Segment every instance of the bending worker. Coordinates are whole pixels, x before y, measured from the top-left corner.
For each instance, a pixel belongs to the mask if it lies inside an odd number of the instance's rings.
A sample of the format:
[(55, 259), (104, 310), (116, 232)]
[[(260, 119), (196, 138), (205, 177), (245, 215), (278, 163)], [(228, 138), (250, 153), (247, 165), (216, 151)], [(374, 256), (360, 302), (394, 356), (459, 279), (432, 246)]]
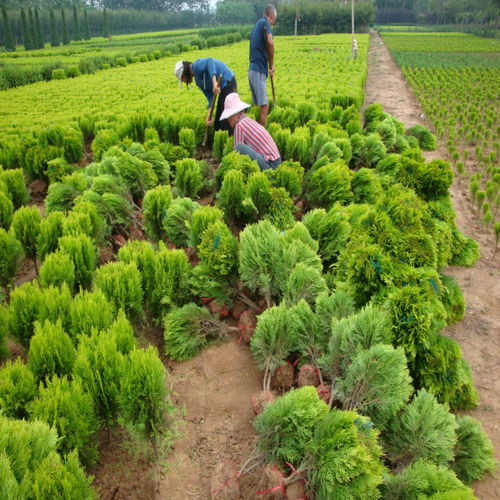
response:
[(271, 26), (275, 24), (277, 13), (275, 6), (271, 4), (265, 8), (262, 18), (257, 21), (251, 33), (250, 40), (250, 64), (248, 73), (248, 77), (251, 91), (253, 104), (260, 106), (260, 114), (259, 121), (262, 126), (266, 125), (267, 118), (269, 107), (268, 102), (266, 82), (268, 73), (272, 76), (275, 70), (274, 65), (274, 43), (272, 35)]
[(278, 167), (281, 163), (281, 158), (277, 146), (268, 131), (261, 125), (254, 120), (248, 117), (243, 111), (249, 108), (250, 105), (242, 101), (237, 93), (232, 93), (227, 96), (225, 103), (224, 111), (221, 116), (221, 121), (226, 119), (234, 130), (234, 149), (241, 154), (249, 156), (253, 160), (257, 161), (261, 170), (274, 169)]
[[(181, 87), (183, 82), (187, 84), (192, 83), (193, 79), (204, 94), (208, 101), (208, 106), (210, 106), (216, 94), (220, 94), (215, 114), (214, 125), (215, 130), (227, 130), (232, 135), (232, 129), (227, 121), (221, 123), (220, 118), (227, 95), (237, 91), (237, 84), (234, 74), (225, 63), (213, 58), (208, 57), (198, 59), (194, 62), (184, 61), (178, 61), (174, 67), (174, 73), (177, 77)], [(219, 87), (217, 83), (219, 75), (223, 76)], [(212, 121), (207, 121), (207, 125), (211, 127)]]

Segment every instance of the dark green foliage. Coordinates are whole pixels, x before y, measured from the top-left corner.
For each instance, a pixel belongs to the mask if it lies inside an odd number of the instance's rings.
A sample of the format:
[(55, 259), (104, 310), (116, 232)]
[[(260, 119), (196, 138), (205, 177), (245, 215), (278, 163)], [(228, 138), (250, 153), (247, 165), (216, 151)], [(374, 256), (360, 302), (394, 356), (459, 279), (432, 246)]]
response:
[(167, 213), (163, 220), (163, 228), (167, 237), (176, 245), (179, 247), (185, 247), (189, 246), (189, 225), (193, 213), (200, 205), (189, 198), (176, 198), (171, 203)]
[(199, 246), (198, 253), (203, 264), (209, 271), (212, 276), (217, 277), (230, 275), (236, 272), (238, 261), (238, 241), (232, 234), (228, 227), (221, 221), (210, 224), (204, 231)]
[(379, 177), (370, 169), (362, 168), (354, 173), (351, 182), (351, 186), (353, 193), (353, 203), (364, 203), (375, 204), (382, 198), (383, 192)]
[(97, 447), (96, 433), (98, 429), (98, 424), (93, 407), (92, 397), (83, 390), (80, 380), (69, 381), (66, 377), (60, 378), (55, 376), (47, 380), (45, 386), (41, 385), (38, 396), (29, 406), (30, 419), (45, 422), (58, 430), (58, 434), (61, 438), (58, 442), (58, 451), (65, 455), (77, 448), (81, 462), (87, 465), (93, 465), (96, 461), (98, 452)]
[(325, 166), (318, 169), (312, 174), (307, 184), (306, 191), (306, 196), (313, 206), (318, 207), (330, 208), (334, 203), (339, 202), (346, 205), (352, 198), (351, 183), (352, 173), (343, 161), (339, 161)]
[(31, 340), (28, 355), (28, 366), (35, 376), (38, 381), (44, 381), (54, 375), (62, 376), (67, 375), (71, 375), (75, 358), (75, 349), (69, 336), (63, 329), (60, 321), (53, 323), (48, 320), (43, 323), (39, 322), (35, 322), (35, 332)]
[(71, 326), (69, 332), (74, 340), (77, 341), (79, 335), (89, 336), (93, 329), (102, 330), (109, 328), (113, 321), (113, 313), (112, 306), (108, 301), (103, 292), (99, 288), (91, 293), (83, 290), (75, 296), (70, 308), (70, 314)]
[(326, 292), (328, 288), (321, 272), (300, 262), (291, 270), (285, 284), (283, 296), (285, 303), (290, 306), (296, 304), (303, 299), (310, 305), (314, 304), (317, 297), (321, 293)]
[(87, 10), (84, 10), (84, 25), (83, 29), (84, 29), (83, 39), (85, 40), (89, 40), (91, 39), (90, 28), (87, 14)]
[(239, 271), (241, 279), (252, 292), (257, 292), (265, 298), (270, 306), (272, 297), (277, 296), (282, 286), (284, 271), (283, 252), (278, 230), (268, 221), (264, 220), (256, 224), (246, 226), (240, 235)]
[(4, 33), (3, 32), (5, 49), (9, 52), (13, 52), (16, 50), (16, 46), (10, 22), (9, 22), (6, 9), (2, 6), (2, 13)]
[(73, 7), (73, 39), (76, 41), (80, 41), (81, 39), (79, 24), (77, 14), (76, 5), (74, 2)]
[(29, 29), (25, 11), (21, 8), (21, 15), (22, 37), (25, 50), (31, 50), (35, 47), (33, 47), (33, 42), (30, 29)]
[(101, 289), (106, 297), (113, 306), (116, 312), (120, 309), (124, 310), (128, 318), (139, 320), (143, 318), (143, 296), (141, 275), (134, 262), (127, 264), (123, 262), (110, 262), (96, 269), (93, 285), (95, 289)]
[(156, 313), (160, 314), (169, 310), (171, 306), (179, 306), (184, 304), (190, 297), (189, 284), (189, 275), (191, 268), (185, 252), (181, 250), (170, 250), (160, 247), (160, 251), (156, 254), (155, 273), (155, 287), (153, 291), (153, 308)]
[(415, 137), (418, 141), (419, 145), (423, 150), (427, 150), (429, 151), (437, 149), (437, 141), (435, 136), (425, 127), (421, 125), (417, 124), (407, 129), (406, 135)]
[(14, 207), (10, 198), (5, 192), (0, 191), (0, 228), (7, 230), (9, 229), (14, 211)]
[(373, 133), (366, 136), (355, 134), (351, 136), (352, 156), (351, 164), (356, 167), (374, 168), (378, 163), (381, 160), (386, 156), (387, 150), (378, 133)]
[(290, 321), (290, 317), (287, 307), (283, 305), (279, 305), (267, 309), (259, 316), (255, 332), (251, 339), (250, 348), (259, 369), (264, 371), (263, 386), (263, 390), (269, 390), (272, 373), (283, 363), (293, 350), (297, 340), (295, 335), (296, 329), (291, 326)]
[(35, 379), (32, 373), (23, 361), (18, 357), (14, 362), (8, 360), (4, 366), (0, 369), (0, 411), (2, 415), (11, 418), (21, 419), (26, 418), (28, 414), (26, 408), (28, 403), (35, 397), (37, 390)]
[(411, 379), (406, 364), (405, 352), (400, 348), (394, 349), (391, 345), (376, 344), (366, 350), (360, 351), (352, 361), (345, 373), (345, 378), (341, 381), (340, 396), (344, 408), (348, 410), (355, 410), (370, 417), (378, 429), (384, 429), (387, 423), (407, 402), (412, 392)]
[(155, 286), (155, 252), (150, 242), (134, 240), (129, 242), (118, 251), (118, 259), (122, 262), (129, 264), (130, 263), (135, 263), (140, 273), (142, 282), (142, 288), (145, 301), (150, 302), (152, 298), (152, 294)]
[(251, 174), (260, 171), (259, 167), (256, 161), (251, 160), (248, 156), (242, 155), (235, 151), (233, 151), (223, 157), (222, 161), (217, 170), (215, 176), (217, 181), (217, 185), (220, 186), (226, 174), (230, 170), (239, 170), (243, 175), (243, 181), (245, 182)]
[(455, 457), (451, 467), (455, 472), (460, 480), (468, 484), (483, 478), (486, 473), (494, 473), (497, 468), (497, 464), (493, 456), (493, 447), (489, 438), (479, 422), (468, 416), (457, 417), (457, 441), (454, 452)]
[(124, 379), (127, 368), (127, 361), (124, 355), (118, 350), (115, 338), (104, 332), (94, 331), (91, 336), (80, 336), (76, 359), (74, 366), (74, 377), (81, 380), (84, 388), (92, 397), (95, 409), (98, 416), (107, 426), (112, 425), (116, 420), (119, 409), (119, 399), (121, 383)]
[(311, 446), (314, 457), (314, 465), (309, 475), (309, 480), (318, 500), (342, 500), (375, 499), (380, 498), (378, 487), (383, 481), (384, 468), (381, 462), (382, 451), (377, 441), (378, 433), (369, 419), (359, 415), (355, 412), (347, 412), (334, 409), (318, 422), (314, 434)]
[(277, 228), (283, 231), (284, 230), (290, 228), (294, 225), (295, 221), (293, 214), (294, 204), (288, 192), (285, 188), (271, 188), (271, 202), (267, 213), (265, 217), (267, 219)]
[(0, 286), (7, 288), (11, 285), (12, 281), (18, 270), (24, 254), (22, 245), (18, 240), (2, 228), (0, 228)]
[(101, 35), (105, 38), (108, 38), (110, 35), (108, 24), (107, 11), (105, 7), (103, 10), (103, 35)]
[(203, 188), (204, 184), (203, 174), (200, 163), (193, 159), (187, 157), (187, 159), (176, 161), (176, 167), (175, 184), (178, 196), (183, 197), (197, 198), (201, 189)]
[(10, 298), (9, 320), (10, 328), (10, 332), (26, 349), (30, 343), (30, 339), (33, 334), (34, 327), (34, 323), (37, 319), (42, 298), (41, 292), (36, 282), (27, 282), (13, 289)]
[(50, 12), (50, 35), (51, 47), (56, 47), (60, 45), (59, 40), (57, 32), (56, 23), (53, 9), (50, 9), (49, 14)]
[(78, 460), (78, 455), (76, 450), (68, 454), (64, 460), (55, 452), (51, 452), (41, 463), (34, 473), (33, 480), (32, 492), (35, 498), (40, 499), (53, 499), (60, 498), (76, 500), (91, 500), (97, 497), (91, 486), (92, 477), (87, 478), (84, 470), (81, 466)]
[(443, 285), (441, 300), (447, 313), (447, 325), (453, 324), (464, 318), (465, 314), (465, 300), (462, 291), (456, 282), (453, 277), (442, 274), (439, 275)]
[(243, 173), (239, 170), (230, 169), (224, 176), (221, 187), (217, 195), (218, 199), (217, 204), (224, 212), (226, 218), (232, 220), (240, 218), (243, 214), (243, 201), (245, 197), (245, 186)]
[(426, 499), (441, 500), (477, 500), (471, 489), (464, 485), (448, 467), (437, 465), (429, 461), (421, 459), (414, 462), (407, 467), (397, 475), (386, 475), (384, 487), (385, 492), (384, 499), (391, 500), (422, 500)]
[(282, 467), (287, 462), (297, 467), (301, 464), (310, 448), (315, 429), (328, 413), (328, 405), (319, 399), (314, 387), (307, 386), (299, 389), (293, 389), (267, 406), (254, 422), (254, 426), (259, 436), (257, 445), (258, 449), (264, 456), (268, 463), (276, 463)]
[(444, 465), (453, 459), (453, 449), (457, 440), (455, 432), (457, 425), (454, 415), (449, 413), (446, 406), (439, 404), (434, 396), (424, 390), (420, 390), (410, 404), (406, 406), (399, 416), (393, 419), (389, 426), (384, 438), (386, 442), (386, 450), (391, 461), (406, 464), (413, 462), (419, 459), (427, 459), (438, 465)]
[(61, 253), (68, 255), (74, 264), (75, 272), (75, 287), (89, 288), (92, 282), (92, 278), (97, 262), (96, 253), (96, 249), (91, 239), (86, 235), (81, 234), (77, 236), (64, 236), (60, 238), (58, 243)]
[(28, 206), (20, 208), (14, 213), (11, 226), (11, 230), (13, 234), (22, 245), (27, 257), (35, 260), (37, 256), (37, 240), (40, 230), (41, 216), (37, 206), (27, 207)]
[(272, 200), (271, 187), (271, 182), (265, 172), (257, 172), (250, 175), (247, 182), (246, 191), (247, 196), (249, 197), (255, 207), (259, 217), (263, 217), (268, 211)]
[(422, 165), (419, 170), (418, 188), (418, 193), (426, 200), (436, 199), (442, 196), (446, 196), (453, 182), (453, 171), (448, 161), (440, 159), (435, 159)]
[(220, 209), (212, 206), (203, 206), (196, 209), (193, 213), (189, 224), (190, 234), (189, 242), (190, 246), (198, 247), (202, 239), (204, 231), (213, 223), (222, 221), (224, 214)]
[(121, 385), (120, 400), (121, 422), (134, 434), (151, 441), (156, 450), (156, 444), (165, 424), (166, 412), (169, 407), (167, 397), (165, 368), (159, 357), (158, 352), (153, 346), (149, 346), (147, 350), (137, 349), (130, 352), (126, 375)]
[(199, 353), (200, 350), (210, 342), (216, 340), (223, 338), (227, 330), (223, 324), (210, 314), (208, 310), (193, 303), (188, 303), (182, 307), (174, 309), (165, 316), (163, 321), (164, 327), (165, 353), (172, 359), (179, 361), (190, 359)]
[(151, 240), (156, 241), (163, 239), (165, 233), (162, 226), (163, 221), (168, 212), (168, 209), (172, 200), (172, 196), (170, 186), (166, 185), (163, 185), (147, 191), (144, 197), (142, 206), (144, 217), (145, 230), (147, 235)]
[(285, 161), (276, 169), (273, 171), (271, 170), (265, 171), (275, 187), (281, 187), (287, 190), (291, 197), (300, 196), (302, 193), (302, 184), (304, 173), (304, 169), (299, 163), (290, 161)]

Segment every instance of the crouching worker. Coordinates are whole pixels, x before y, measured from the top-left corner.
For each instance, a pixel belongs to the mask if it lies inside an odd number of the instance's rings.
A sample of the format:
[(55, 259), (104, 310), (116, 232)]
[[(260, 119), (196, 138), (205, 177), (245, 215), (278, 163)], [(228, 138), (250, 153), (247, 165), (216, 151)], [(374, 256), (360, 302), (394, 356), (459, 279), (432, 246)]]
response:
[(244, 110), (248, 109), (250, 105), (242, 101), (237, 93), (231, 93), (226, 98), (224, 110), (221, 116), (221, 120), (227, 119), (230, 125), (234, 130), (234, 149), (241, 154), (249, 156), (253, 160), (257, 161), (261, 170), (274, 169), (278, 167), (281, 163), (281, 159), (280, 154), (274, 141), (268, 131), (261, 125), (254, 120), (245, 115)]
[[(207, 57), (198, 59), (194, 62), (184, 61), (178, 61), (174, 67), (174, 73), (179, 80), (179, 84), (181, 87), (183, 82), (188, 84), (195, 80), (196, 84), (204, 94), (208, 101), (208, 106), (210, 106), (216, 94), (220, 94), (215, 113), (214, 130), (228, 130), (231, 136), (233, 132), (228, 122), (221, 122), (220, 118), (227, 95), (237, 91), (237, 85), (234, 73), (230, 70), (226, 64), (214, 58)], [(220, 74), (222, 78), (219, 88), (218, 84), (218, 78)], [(212, 125), (212, 121), (207, 122), (208, 127)]]

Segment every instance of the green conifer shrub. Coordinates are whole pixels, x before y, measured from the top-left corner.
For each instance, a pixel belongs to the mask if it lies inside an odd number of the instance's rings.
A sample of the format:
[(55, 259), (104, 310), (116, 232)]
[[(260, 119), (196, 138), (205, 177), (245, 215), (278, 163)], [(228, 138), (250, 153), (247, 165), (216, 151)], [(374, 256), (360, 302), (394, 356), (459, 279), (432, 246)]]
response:
[(125, 377), (128, 363), (126, 357), (118, 350), (115, 338), (107, 335), (107, 332), (99, 332), (95, 329), (90, 336), (80, 336), (73, 374), (75, 378), (81, 380), (84, 390), (92, 396), (94, 407), (99, 418), (108, 427), (116, 421), (119, 410), (119, 401), (121, 384)]
[(197, 198), (204, 185), (204, 181), (200, 163), (193, 159), (188, 158), (177, 162), (176, 163), (176, 169), (175, 184), (178, 196), (183, 197)]
[(130, 352), (128, 365), (125, 377), (121, 385), (120, 400), (120, 420), (125, 427), (130, 430), (133, 434), (150, 441), (156, 451), (158, 441), (164, 430), (166, 413), (170, 407), (167, 398), (165, 368), (155, 347), (149, 346), (147, 350), (137, 349)]
[(303, 299), (310, 305), (313, 305), (318, 295), (328, 290), (326, 283), (322, 275), (319, 271), (299, 261), (291, 271), (284, 286), (283, 299), (288, 306), (296, 304)]
[(257, 292), (266, 298), (267, 304), (271, 306), (272, 298), (278, 296), (282, 286), (285, 272), (283, 258), (283, 251), (278, 231), (267, 219), (256, 224), (247, 225), (240, 235), (239, 270), (241, 279), (252, 292)]
[(72, 211), (67, 214), (63, 221), (62, 228), (62, 236), (71, 236), (86, 235), (92, 238), (93, 234), (92, 235), (93, 230), (90, 217), (85, 213), (76, 213)]
[(65, 158), (55, 158), (47, 162), (45, 173), (49, 180), (49, 183), (60, 182), (62, 178), (72, 173), (73, 169), (72, 165), (66, 162)]
[(274, 187), (281, 187), (287, 190), (290, 196), (294, 197), (302, 195), (303, 186), (302, 185), (304, 173), (304, 169), (298, 162), (285, 161), (276, 169), (274, 171), (270, 170), (266, 171), (266, 173), (272, 182)]
[(456, 433), (457, 424), (454, 415), (448, 412), (447, 407), (438, 403), (433, 395), (424, 390), (420, 390), (411, 402), (403, 410), (400, 415), (393, 419), (389, 424), (384, 438), (389, 459), (394, 463), (408, 464), (419, 459), (427, 459), (438, 465), (444, 465), (453, 460), (453, 450), (457, 440)]
[(299, 124), (304, 125), (311, 120), (316, 120), (318, 110), (315, 104), (308, 102), (301, 102), (296, 105), (296, 108), (299, 114)]
[(293, 215), (294, 204), (287, 190), (281, 187), (279, 188), (271, 188), (271, 201), (268, 212), (265, 216), (274, 226), (282, 231), (292, 227), (295, 223), (295, 219)]
[(367, 131), (374, 131), (378, 123), (382, 120), (385, 113), (382, 105), (378, 102), (374, 102), (365, 108), (364, 113), (364, 129)]
[(352, 152), (352, 157), (351, 164), (355, 167), (359, 167), (374, 168), (380, 160), (381, 160), (387, 155), (387, 150), (378, 133), (373, 133), (366, 136), (355, 134), (350, 137)]
[(72, 210), (69, 215), (73, 214), (84, 214), (90, 218), (90, 235), (96, 243), (101, 244), (109, 233), (110, 229), (107, 225), (106, 221), (99, 211), (98, 207), (89, 201), (77, 200)]
[(318, 323), (318, 327), (321, 332), (325, 340), (324, 347), (326, 351), (328, 341), (331, 334), (332, 323), (332, 319), (341, 320), (354, 314), (355, 310), (353, 299), (343, 290), (338, 289), (333, 293), (323, 292), (318, 295), (314, 307)]
[(0, 370), (0, 411), (3, 416), (15, 419), (22, 419), (28, 416), (26, 407), (31, 400), (35, 398), (37, 391), (36, 383), (33, 374), (24, 362), (19, 357), (14, 361), (8, 360), (4, 366)]
[(42, 296), (41, 292), (36, 281), (24, 283), (13, 290), (10, 297), (9, 318), (10, 332), (24, 347), (28, 348), (34, 329), (34, 324), (38, 317)]
[(196, 139), (194, 130), (187, 128), (181, 128), (179, 131), (179, 145), (187, 150), (192, 157), (195, 153), (196, 147)]
[(238, 260), (238, 241), (232, 234), (226, 224), (220, 220), (209, 225), (204, 231), (199, 246), (198, 253), (203, 264), (209, 271), (212, 276), (227, 276), (235, 273), (237, 268)]
[(296, 222), (293, 227), (286, 230), (283, 236), (283, 240), (286, 244), (290, 244), (296, 241), (300, 241), (311, 248), (315, 252), (317, 252), (319, 247), (318, 242), (314, 239), (312, 237), (307, 227), (301, 222)]
[(271, 186), (271, 182), (265, 172), (255, 172), (249, 176), (246, 187), (246, 195), (249, 197), (256, 209), (259, 217), (263, 217), (268, 211), (272, 201)]
[(29, 404), (30, 419), (45, 422), (56, 429), (60, 437), (57, 448), (60, 453), (65, 455), (77, 448), (81, 462), (87, 465), (94, 465), (98, 455), (96, 433), (98, 429), (98, 424), (91, 396), (84, 391), (80, 380), (69, 381), (66, 377), (60, 378), (56, 376), (46, 380), (45, 386), (41, 385), (37, 398)]
[(36, 499), (63, 498), (70, 498), (74, 500), (91, 500), (96, 498), (96, 492), (91, 488), (92, 477), (86, 477), (85, 472), (78, 460), (78, 455), (75, 449), (63, 459), (56, 452), (51, 452), (41, 463), (34, 473), (33, 478), (32, 492)]
[(419, 195), (423, 197), (426, 200), (430, 200), (438, 198), (442, 196), (446, 196), (453, 182), (453, 171), (448, 161), (440, 159), (435, 159), (422, 165), (419, 170), (418, 186), (417, 188)]
[(7, 296), (7, 290), (10, 286), (18, 270), (24, 255), (23, 248), (20, 242), (13, 236), (2, 228), (0, 228), (0, 285), (5, 291)]
[(162, 185), (147, 191), (144, 197), (142, 206), (143, 210), (145, 228), (147, 236), (153, 241), (157, 241), (163, 238), (165, 234), (162, 225), (164, 218), (168, 212), (168, 209), (172, 200), (172, 196), (170, 186), (166, 185)]
[(190, 297), (189, 284), (189, 275), (192, 268), (184, 251), (180, 250), (170, 250), (160, 247), (160, 251), (156, 254), (155, 273), (155, 287), (153, 291), (153, 310), (158, 314), (168, 311), (171, 306), (179, 306), (184, 304)]
[(16, 210), (29, 201), (29, 195), (24, 178), (23, 169), (17, 168), (13, 169), (0, 170), (0, 181), (4, 183), (10, 196), (13, 205)]
[(330, 140), (330, 141), (324, 143), (319, 150), (317, 157), (318, 160), (324, 157), (328, 158), (329, 162), (334, 162), (337, 160), (342, 159), (343, 155), (342, 151), (334, 142)]
[(70, 291), (66, 284), (61, 285), (63, 286), (51, 286), (41, 289), (41, 298), (37, 317), (37, 321), (42, 324), (46, 321), (54, 323), (60, 320), (63, 328), (66, 332), (70, 327), (70, 310), (72, 302), (72, 296)]
[(54, 323), (48, 321), (35, 323), (35, 332), (31, 340), (28, 355), (28, 366), (35, 376), (38, 381), (44, 381), (54, 375), (62, 376), (67, 375), (71, 375), (75, 358), (75, 349), (69, 336), (63, 329), (61, 321)]
[(69, 177), (70, 176), (64, 178), (62, 182), (56, 182), (49, 185), (47, 196), (45, 200), (45, 211), (47, 215), (55, 211), (66, 212), (70, 209), (73, 204), (76, 197), (82, 194), (86, 187), (86, 186), (77, 185), (67, 182)]
[(447, 313), (447, 325), (453, 324), (464, 318), (465, 314), (465, 299), (459, 286), (453, 277), (442, 274), (439, 275), (443, 286), (441, 297), (441, 301)]
[(452, 242), (451, 249), (452, 253), (449, 265), (470, 267), (476, 263), (480, 255), (480, 251), (479, 244), (473, 239), (463, 234), (454, 226), (452, 229)]
[(226, 144), (229, 140), (229, 133), (225, 130), (219, 130), (214, 133), (214, 136), (212, 150), (214, 156), (217, 160), (219, 162), (222, 160), (224, 151)]
[(152, 165), (153, 170), (157, 177), (160, 184), (170, 184), (170, 166), (164, 155), (162, 153), (158, 148), (160, 144), (157, 129), (150, 128), (146, 128), (144, 133), (145, 135), (145, 143), (146, 149), (141, 143), (133, 143), (127, 150), (127, 152)]
[(127, 264), (135, 263), (141, 275), (143, 295), (146, 302), (150, 303), (152, 299), (152, 295), (155, 285), (155, 250), (150, 242), (134, 240), (129, 242), (118, 251), (118, 260)]
[(458, 416), (457, 421), (458, 427), (456, 431), (457, 435), (457, 441), (454, 451), (454, 458), (451, 467), (457, 475), (460, 480), (467, 484), (471, 484), (475, 481), (483, 479), (486, 473), (495, 473), (497, 468), (497, 464), (493, 456), (493, 447), (487, 434), (482, 428), (481, 423), (468, 416)]
[(167, 213), (163, 219), (163, 228), (167, 237), (178, 247), (189, 247), (189, 226), (193, 212), (201, 206), (190, 198), (176, 198), (171, 203)]
[(0, 228), (8, 230), (11, 224), (12, 218), (14, 212), (14, 208), (11, 200), (9, 196), (4, 192), (0, 191)]
[(347, 204), (352, 198), (351, 183), (352, 173), (342, 160), (317, 169), (311, 176), (306, 187), (306, 195), (311, 204), (316, 207), (323, 207), (327, 209), (337, 202), (343, 204)]
[(285, 156), (288, 160), (294, 160), (304, 165), (309, 165), (312, 163), (310, 153), (311, 142), (310, 131), (308, 127), (297, 127), (286, 143)]
[(58, 239), (59, 248), (62, 253), (68, 255), (74, 264), (75, 270), (75, 287), (89, 288), (92, 282), (92, 277), (97, 264), (96, 249), (91, 239), (86, 235), (81, 234), (77, 236), (64, 236)]
[(220, 187), (227, 172), (231, 170), (239, 170), (243, 175), (243, 181), (246, 182), (249, 176), (253, 173), (261, 171), (256, 161), (251, 160), (248, 156), (239, 154), (237, 151), (233, 151), (224, 156), (215, 174), (215, 176), (217, 183), (217, 187)]
[(58, 246), (58, 239), (62, 236), (64, 216), (63, 212), (55, 211), (50, 213), (41, 221), (39, 234), (37, 238), (37, 253), (41, 260), (44, 260), (47, 255), (55, 251)]
[(452, 470), (446, 466), (435, 464), (427, 460), (419, 459), (409, 465), (399, 473), (394, 475), (390, 474), (386, 474), (384, 478), (384, 498), (388, 500), (418, 500), (422, 499), (451, 500), (477, 500), (473, 493), (472, 489), (467, 487), (460, 481)]
[(388, 151), (393, 150), (395, 143), (396, 145), (397, 134), (398, 134), (395, 126), (391, 119), (384, 119), (377, 125), (376, 130), (385, 146)]
[(208, 310), (193, 303), (188, 303), (181, 307), (172, 310), (164, 316), (163, 324), (164, 328), (165, 352), (172, 360), (181, 361), (190, 359), (199, 353), (202, 348), (211, 342), (218, 340), (224, 337), (227, 332), (227, 327), (210, 314)]
[(352, 500), (364, 498), (376, 499), (381, 497), (378, 487), (383, 481), (384, 468), (381, 461), (382, 451), (378, 443), (378, 433), (369, 419), (352, 411), (343, 411), (334, 409), (328, 413), (317, 423), (311, 444), (314, 461), (309, 476), (309, 483), (314, 491), (318, 500)]
[(266, 406), (264, 410), (254, 421), (254, 426), (259, 436), (257, 448), (264, 456), (268, 463), (276, 463), (280, 466), (284, 466), (286, 462), (298, 467), (303, 461), (311, 446), (316, 427), (328, 414), (328, 406), (320, 400), (314, 387), (307, 386), (297, 389), (293, 389)]
[(353, 174), (351, 184), (353, 195), (353, 203), (363, 203), (376, 204), (382, 199), (382, 187), (378, 177), (371, 169), (362, 168)]
[(348, 367), (345, 373), (345, 378), (341, 381), (340, 396), (345, 410), (355, 410), (369, 417), (378, 429), (384, 429), (386, 425), (407, 402), (412, 392), (411, 380), (406, 363), (404, 352), (401, 348), (394, 349), (391, 345), (376, 344), (366, 350), (359, 352)]
[(36, 259), (37, 257), (37, 240), (40, 230), (41, 216), (37, 206), (27, 207), (28, 206), (20, 208), (14, 213), (11, 226), (12, 233), (22, 245), (27, 257), (33, 259), (35, 265), (35, 269), (37, 269)]
[(189, 242), (190, 246), (197, 247), (200, 245), (204, 231), (212, 224), (216, 222), (222, 221), (224, 214), (220, 209), (212, 206), (201, 206), (194, 211), (189, 224), (190, 234)]
[(435, 136), (425, 127), (419, 124), (417, 124), (405, 130), (407, 135), (415, 137), (418, 141), (419, 146), (424, 150), (431, 151), (437, 149), (437, 140)]
[(241, 218), (243, 214), (243, 203), (245, 196), (245, 186), (243, 173), (239, 170), (230, 169), (225, 175), (220, 189), (217, 195), (218, 199), (217, 204), (224, 212), (227, 219), (232, 220)]
[(270, 390), (270, 385), (272, 373), (281, 365), (283, 364), (295, 347), (296, 341), (295, 329), (290, 326), (289, 315), (287, 307), (283, 305), (279, 305), (267, 309), (259, 316), (255, 332), (251, 339), (250, 348), (257, 364), (258, 368), (264, 372), (263, 381), (263, 390)]
[(106, 297), (112, 305), (116, 312), (120, 309), (124, 310), (128, 318), (139, 320), (143, 318), (143, 302), (142, 279), (139, 271), (134, 263), (127, 264), (123, 262), (110, 262), (97, 269), (95, 275), (93, 283), (94, 289), (101, 289)]

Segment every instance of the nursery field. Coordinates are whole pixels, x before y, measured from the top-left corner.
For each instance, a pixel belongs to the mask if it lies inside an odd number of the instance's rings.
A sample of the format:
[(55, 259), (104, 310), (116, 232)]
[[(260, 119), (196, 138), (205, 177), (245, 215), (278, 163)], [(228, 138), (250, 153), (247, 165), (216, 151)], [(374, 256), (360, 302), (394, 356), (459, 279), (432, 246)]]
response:
[[(233, 151), (233, 139), (225, 132), (209, 133), (209, 147), (202, 147), (206, 101), (197, 88), (179, 88), (172, 71), (178, 54), (70, 79), (38, 83), (0, 92), (0, 357), (0, 490), (5, 498), (89, 498), (237, 499), (274, 498), (330, 500), (439, 498), (494, 499), (473, 494), (478, 484), (494, 485), (489, 475), (497, 469), (491, 442), (474, 411), (483, 406), (481, 385), (475, 387), (475, 368), (447, 329), (468, 320), (462, 282), (451, 277), (462, 269), (473, 271), (480, 256), (479, 242), (467, 235), (452, 202), (454, 164), (440, 157), (437, 137), (419, 122), (404, 123), (397, 113), (366, 97), (393, 86), (393, 77), (367, 82), (369, 36), (358, 35), (359, 57), (351, 59), (351, 36), (276, 37), (276, 102), (266, 124), (284, 160), (276, 170), (260, 171), (257, 163)], [(183, 51), (183, 60), (215, 55), (234, 69), (243, 101), (251, 100), (246, 76), (248, 41), (209, 50)]]

